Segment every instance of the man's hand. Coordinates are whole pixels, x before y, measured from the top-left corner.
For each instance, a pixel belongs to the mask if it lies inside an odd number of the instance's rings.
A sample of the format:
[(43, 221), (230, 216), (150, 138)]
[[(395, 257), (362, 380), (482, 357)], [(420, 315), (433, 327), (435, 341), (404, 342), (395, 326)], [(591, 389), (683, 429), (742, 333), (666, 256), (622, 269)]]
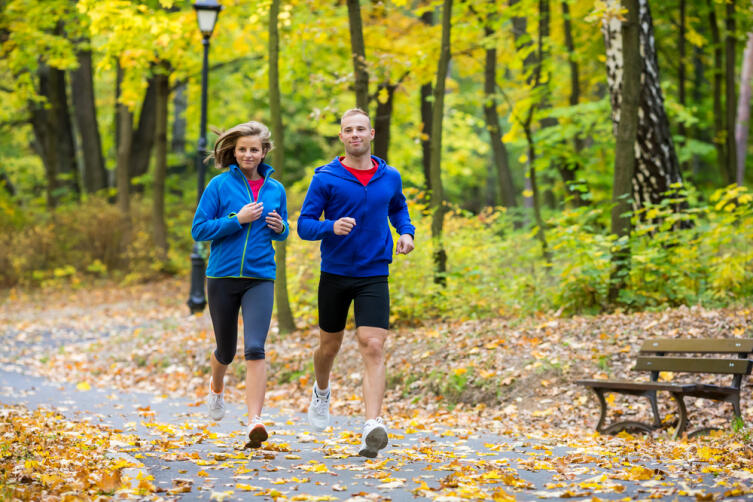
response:
[(344, 217), (335, 221), (333, 226), (333, 230), (336, 235), (348, 235), (356, 224), (355, 218)]
[(282, 233), (284, 229), (284, 224), (281, 216), (274, 210), (269, 213), (265, 219), (268, 227), (278, 234)]
[(237, 216), (238, 222), (242, 224), (252, 222), (260, 218), (263, 210), (263, 203), (252, 202), (244, 206), (238, 211)]
[(399, 237), (396, 246), (396, 254), (407, 254), (411, 252), (414, 248), (414, 242), (413, 237), (409, 234), (404, 234)]

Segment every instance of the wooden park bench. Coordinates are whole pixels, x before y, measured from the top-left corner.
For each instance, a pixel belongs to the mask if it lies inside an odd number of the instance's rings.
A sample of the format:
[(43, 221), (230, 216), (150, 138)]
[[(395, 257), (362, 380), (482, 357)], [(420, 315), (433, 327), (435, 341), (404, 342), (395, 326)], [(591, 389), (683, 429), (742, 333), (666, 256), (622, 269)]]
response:
[[(692, 397), (732, 403), (736, 420), (741, 420), (740, 393), (743, 377), (751, 373), (753, 361), (746, 358), (753, 352), (753, 339), (651, 339), (642, 343), (634, 370), (649, 372), (650, 381), (620, 380), (580, 380), (576, 382), (593, 390), (600, 404), (601, 412), (596, 430), (603, 434), (612, 434), (622, 431), (640, 431), (649, 432), (661, 427), (662, 423), (657, 404), (657, 391), (667, 391), (677, 403), (679, 418), (674, 433), (674, 439), (684, 432), (688, 424), (688, 417), (684, 397)], [(644, 397), (649, 400), (653, 416), (653, 423), (627, 420), (605, 425), (607, 417), (607, 402), (604, 395), (609, 392)], [(730, 385), (717, 385), (698, 381), (668, 382), (659, 381), (659, 372), (704, 374), (715, 375), (721, 379), (725, 376), (731, 377)], [(687, 434), (693, 436), (713, 428), (700, 428)], [(729, 357), (694, 357), (701, 354), (708, 355), (726, 355)]]

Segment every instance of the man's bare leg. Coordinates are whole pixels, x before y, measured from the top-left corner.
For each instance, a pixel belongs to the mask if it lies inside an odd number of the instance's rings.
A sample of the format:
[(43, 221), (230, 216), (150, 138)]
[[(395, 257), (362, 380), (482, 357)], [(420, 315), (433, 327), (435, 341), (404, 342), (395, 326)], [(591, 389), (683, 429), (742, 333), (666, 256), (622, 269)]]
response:
[(335, 358), (338, 353), (343, 340), (344, 330), (333, 333), (324, 331), (320, 329), (320, 335), (319, 346), (314, 353), (314, 369), (317, 386), (322, 390), (329, 388), (329, 379), (331, 371)]
[(380, 417), (385, 388), (385, 366), (384, 345), (389, 331), (382, 328), (361, 326), (357, 330), (358, 345), (364, 364), (363, 387), (363, 395), (365, 406), (365, 416), (366, 420), (374, 419)]

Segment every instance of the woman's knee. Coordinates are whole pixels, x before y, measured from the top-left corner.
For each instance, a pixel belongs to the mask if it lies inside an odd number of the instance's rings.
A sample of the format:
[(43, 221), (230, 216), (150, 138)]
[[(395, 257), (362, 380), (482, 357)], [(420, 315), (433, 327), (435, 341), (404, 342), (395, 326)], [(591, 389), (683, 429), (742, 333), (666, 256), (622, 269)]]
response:
[(222, 350), (218, 347), (214, 354), (215, 359), (221, 364), (225, 366), (229, 365), (233, 361), (235, 354), (234, 350), (232, 353), (230, 350)]

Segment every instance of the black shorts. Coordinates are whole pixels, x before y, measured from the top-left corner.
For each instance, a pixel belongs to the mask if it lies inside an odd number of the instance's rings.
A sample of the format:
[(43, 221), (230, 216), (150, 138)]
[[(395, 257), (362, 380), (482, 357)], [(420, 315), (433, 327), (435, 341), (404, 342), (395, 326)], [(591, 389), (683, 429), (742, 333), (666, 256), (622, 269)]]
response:
[(389, 295), (388, 276), (360, 277), (350, 277), (321, 272), (318, 293), (319, 326), (323, 331), (333, 333), (342, 331), (345, 327), (348, 311), (353, 301), (356, 326), (374, 327), (389, 329)]

